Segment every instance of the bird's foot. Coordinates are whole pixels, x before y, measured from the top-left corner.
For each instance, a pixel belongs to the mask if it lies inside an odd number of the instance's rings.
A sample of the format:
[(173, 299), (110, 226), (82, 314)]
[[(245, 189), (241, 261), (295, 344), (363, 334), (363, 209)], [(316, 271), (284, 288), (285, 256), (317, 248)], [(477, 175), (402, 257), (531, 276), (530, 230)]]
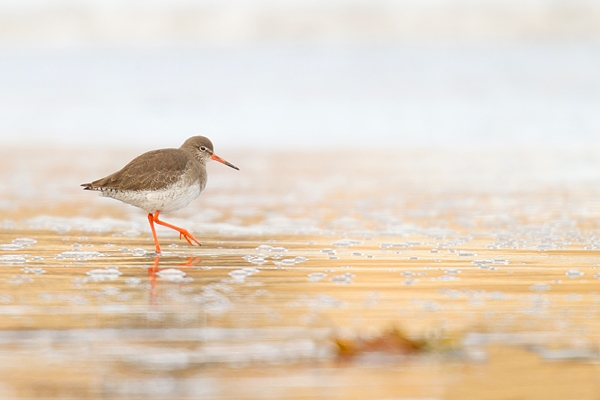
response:
[(189, 244), (193, 246), (194, 245), (193, 241), (194, 242), (199, 246), (201, 246), (201, 243), (190, 233), (187, 230), (183, 229), (181, 230), (179, 230), (180, 235), (180, 239), (185, 239)]

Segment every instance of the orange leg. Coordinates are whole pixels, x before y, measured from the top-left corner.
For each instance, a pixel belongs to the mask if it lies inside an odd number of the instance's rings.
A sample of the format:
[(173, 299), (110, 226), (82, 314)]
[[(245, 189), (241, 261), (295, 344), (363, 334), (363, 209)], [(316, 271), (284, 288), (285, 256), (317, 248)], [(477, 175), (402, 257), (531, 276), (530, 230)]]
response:
[(155, 232), (153, 222), (158, 224), (169, 228), (175, 230), (180, 233), (180, 239), (183, 238), (191, 245), (195, 243), (201, 246), (201, 243), (190, 233), (187, 230), (162, 221), (158, 219), (159, 217), (160, 211), (157, 211), (153, 214), (149, 214), (148, 217), (151, 222), (150, 222), (158, 254), (160, 252), (160, 248), (158, 244), (158, 240)]
[(149, 213), (148, 218), (152, 233), (156, 249), (156, 253), (159, 254), (161, 253), (161, 250), (157, 236), (154, 224), (154, 219), (153, 214)]

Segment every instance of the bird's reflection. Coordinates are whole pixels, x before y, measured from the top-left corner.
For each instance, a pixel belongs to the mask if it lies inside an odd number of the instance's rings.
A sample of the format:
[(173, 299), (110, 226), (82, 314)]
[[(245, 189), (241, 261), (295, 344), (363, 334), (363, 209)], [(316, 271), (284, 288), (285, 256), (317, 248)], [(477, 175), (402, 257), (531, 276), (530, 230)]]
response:
[[(157, 305), (158, 293), (158, 274), (161, 270), (160, 265), (160, 259), (165, 256), (156, 255), (153, 261), (153, 265), (148, 268), (148, 273), (149, 283), (148, 290), (149, 304), (154, 307)], [(183, 267), (191, 267), (196, 265), (200, 263), (202, 257), (196, 256), (190, 256), (186, 258), (186, 262), (177, 264), (178, 266)], [(164, 262), (166, 263), (169, 261), (165, 260)]]
[(196, 265), (200, 263), (201, 259), (199, 256), (190, 256), (188, 257), (187, 258), (187, 262), (179, 264), (179, 266), (186, 267), (190, 267)]
[(156, 306), (156, 301), (158, 296), (158, 292), (157, 273), (159, 272), (160, 264), (159, 266), (160, 257), (159, 255), (155, 255), (153, 265), (148, 269), (149, 285), (149, 303), (152, 307)]

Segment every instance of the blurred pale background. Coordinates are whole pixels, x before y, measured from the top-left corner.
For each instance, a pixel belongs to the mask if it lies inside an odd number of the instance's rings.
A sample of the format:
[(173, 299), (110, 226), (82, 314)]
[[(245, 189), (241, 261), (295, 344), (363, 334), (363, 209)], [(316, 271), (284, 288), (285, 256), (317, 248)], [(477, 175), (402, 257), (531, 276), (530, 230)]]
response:
[[(0, 349), (0, 398), (176, 398), (279, 399), (292, 398), (449, 399), (599, 399), (600, 297), (598, 293), (600, 244), (600, 1), (596, 0), (91, 0), (0, 0)], [(158, 228), (165, 255), (156, 259), (145, 212), (82, 190), (80, 184), (112, 173), (144, 150), (177, 146), (196, 133), (211, 137), (218, 154), (240, 167), (240, 172), (212, 162), (207, 192), (166, 221), (189, 229), (204, 245), (189, 247), (172, 230)], [(355, 350), (355, 362), (346, 359), (347, 349)]]
[(0, 139), (3, 144), (55, 146), (91, 145), (152, 147), (177, 145), (190, 135), (203, 134), (213, 138), (218, 147), (259, 147), (276, 148), (428, 146), (435, 145), (596, 145), (600, 123), (600, 2), (589, 0), (286, 0), (169, 0), (135, 1), (1, 0), (0, 9)]

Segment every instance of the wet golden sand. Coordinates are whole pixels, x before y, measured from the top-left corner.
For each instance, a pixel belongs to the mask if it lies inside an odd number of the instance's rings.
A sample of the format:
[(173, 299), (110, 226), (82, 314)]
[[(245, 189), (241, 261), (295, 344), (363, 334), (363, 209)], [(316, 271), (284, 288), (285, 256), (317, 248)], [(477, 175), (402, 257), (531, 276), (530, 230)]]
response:
[[(600, 398), (599, 350), (600, 276), (600, 166), (593, 149), (405, 150), (378, 152), (248, 152), (220, 150), (219, 154), (242, 168), (239, 172), (211, 163), (209, 185), (200, 199), (164, 220), (189, 228), (204, 245), (192, 248), (165, 229), (158, 230), (165, 253), (157, 259), (144, 214), (127, 205), (80, 190), (78, 185), (113, 172), (141, 151), (72, 149), (55, 150), (5, 149), (1, 153), (0, 242), (0, 398), (205, 398), (590, 399)], [(391, 330), (425, 345), (417, 350), (377, 345)], [(345, 355), (339, 343), (348, 343), (353, 351)]]

